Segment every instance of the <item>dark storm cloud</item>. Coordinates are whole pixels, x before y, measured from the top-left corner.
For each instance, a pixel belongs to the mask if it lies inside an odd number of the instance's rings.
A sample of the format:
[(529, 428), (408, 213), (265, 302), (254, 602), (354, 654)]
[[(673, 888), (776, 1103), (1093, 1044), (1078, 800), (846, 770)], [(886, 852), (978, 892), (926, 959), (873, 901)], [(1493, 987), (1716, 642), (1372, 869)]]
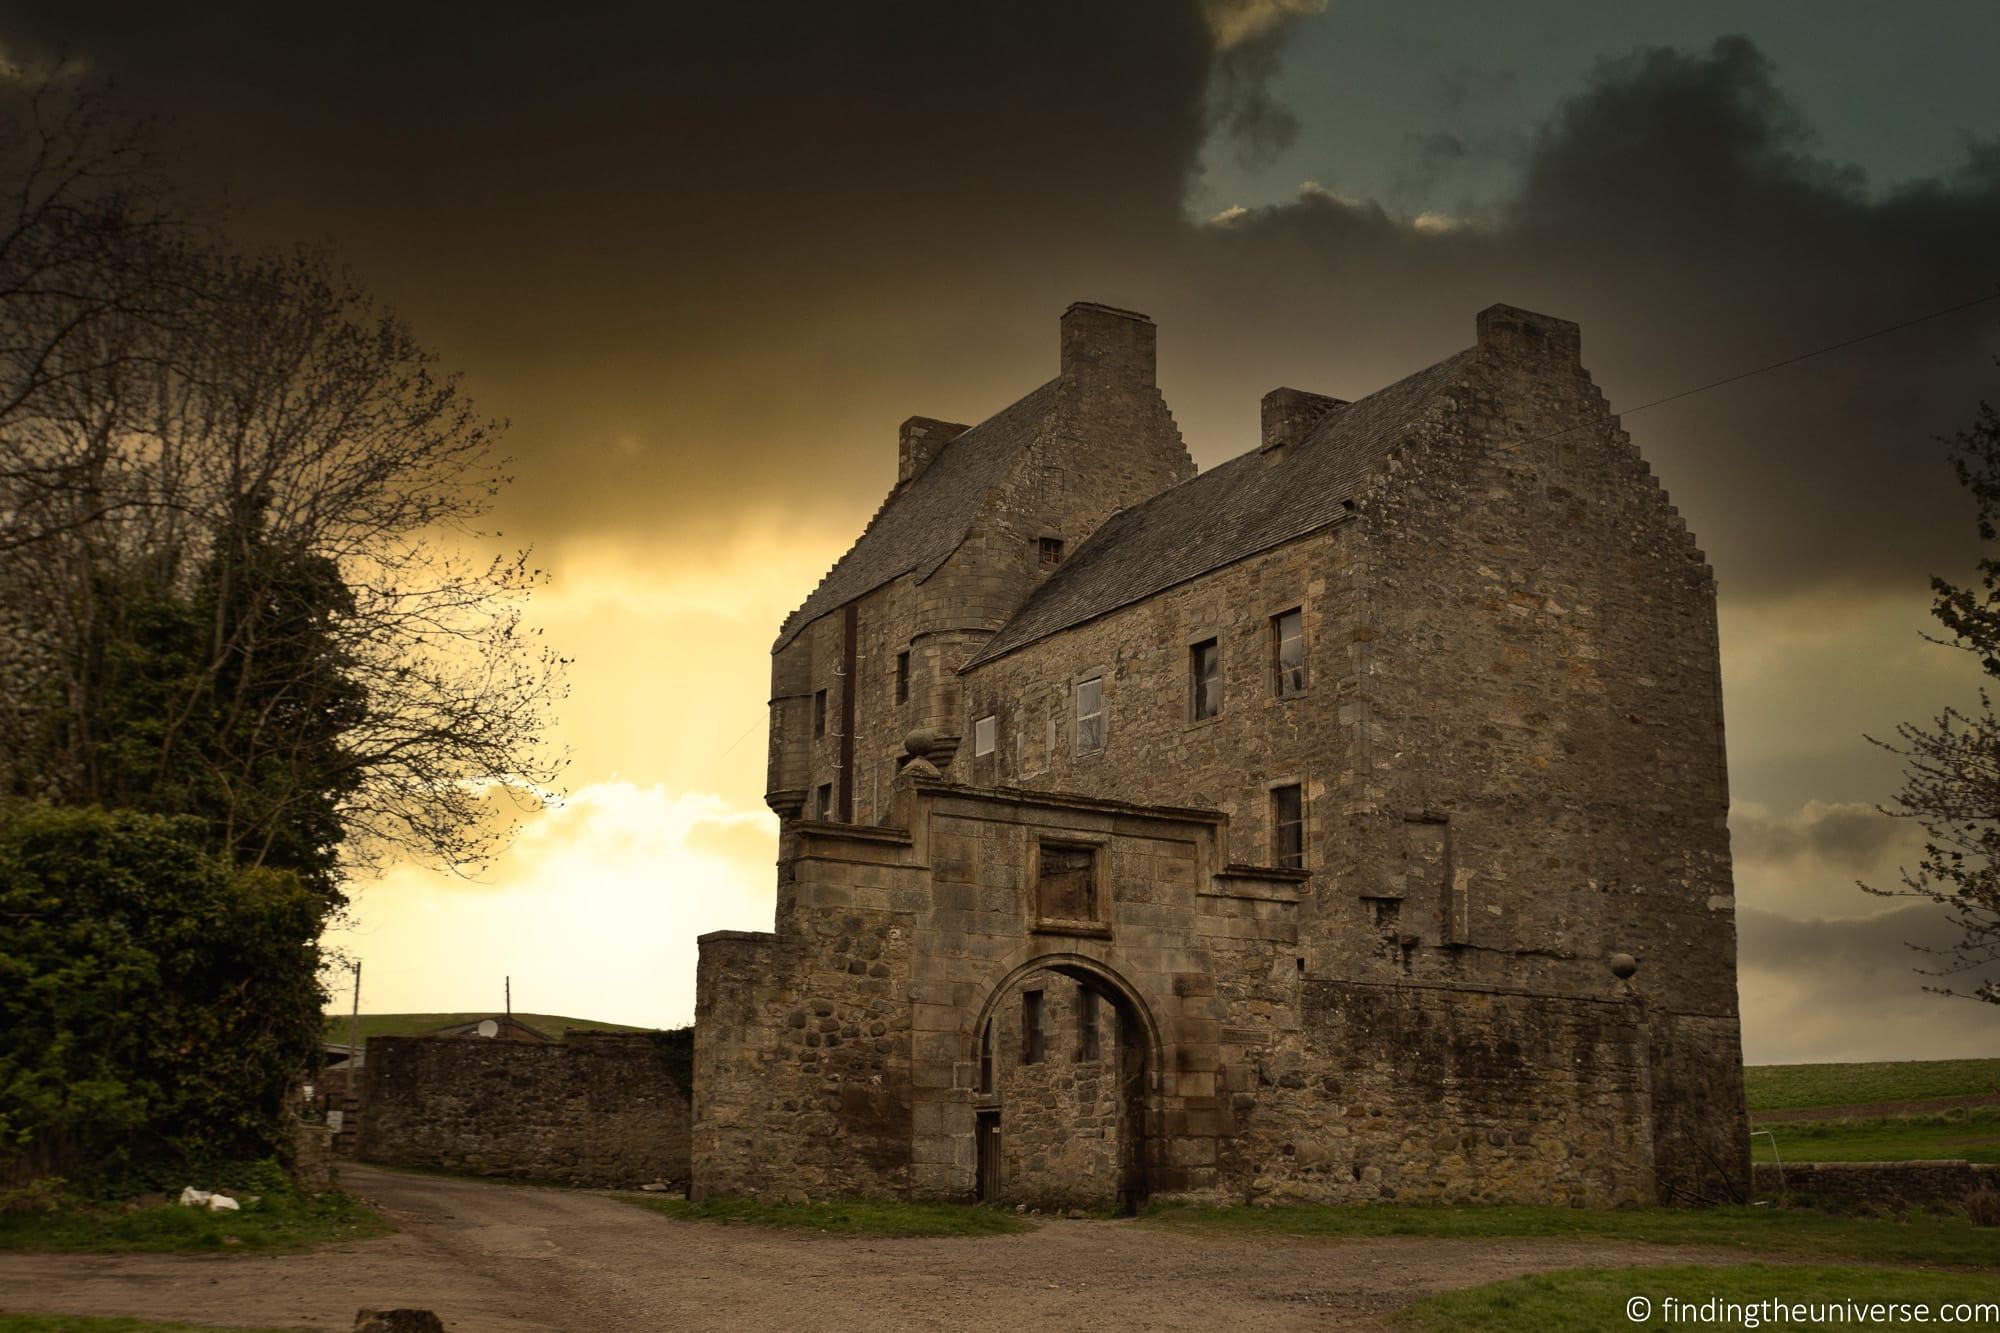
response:
[(1288, 33), (1282, 26), (1251, 36), (1218, 53), (1211, 102), (1213, 124), (1233, 142), (1240, 161), (1250, 165), (1270, 160), (1296, 140), (1301, 126), (1296, 116), (1272, 94), (1271, 85), (1279, 71)]
[[(1468, 343), (1473, 312), (1501, 299), (1581, 320), (1589, 365), (1624, 406), (1999, 288), (2000, 150), (1972, 143), (1955, 172), (1881, 195), (1820, 152), (1768, 61), (1742, 37), (1697, 53), (1650, 49), (1601, 63), (1524, 152), (1514, 194), (1486, 217), (1411, 221), (1319, 191), (1206, 228), (1182, 212), (1206, 134), (1267, 150), (1291, 133), (1268, 81), (1305, 3), (673, 6), (576, 11), (557, 23), (468, 23), (434, 6), (310, 19), (231, 5), (90, 15), (72, 7), (20, 6), (0, 18), (7, 51), (73, 51), (177, 126), (178, 141), (205, 180), (229, 182), (248, 228), (267, 238), (326, 235), (471, 376), (487, 404), (513, 419), (523, 485), (508, 502), (515, 528), (636, 533), (707, 523), (748, 502), (847, 519), (887, 489), (893, 423), (914, 411), (973, 421), (1048, 375), (1054, 313), (1080, 295), (1150, 310), (1161, 321), (1164, 384), (1198, 459), (1208, 464), (1248, 444), (1256, 396), (1282, 379), (1354, 395)], [(1817, 584), (1908, 586), (1965, 558), (1968, 533), (1933, 436), (1958, 426), (1992, 387), (1997, 305), (1634, 418), (1631, 426), (1693, 522), (1731, 595), (1783, 594)], [(1445, 134), (1414, 155), (1413, 171), (1435, 170), (1468, 141)]]
[(507, 500), (515, 529), (644, 531), (715, 515), (718, 501), (873, 503), (882, 490), (896, 420), (920, 410), (997, 408), (989, 365), (1018, 337), (1021, 374), (1045, 378), (1050, 328), (1061, 301), (1085, 291), (1144, 295), (1126, 256), (1158, 255), (1179, 233), (1181, 192), (1203, 134), (1214, 34), (1196, 2), (781, 3), (584, 7), (512, 20), (445, 6), (352, 7), (15, 5), (0, 14), (0, 45), (17, 60), (59, 50), (76, 54), (134, 105), (165, 117), (185, 174), (230, 191), (241, 231), (267, 241), (326, 237), (469, 376), (484, 405), (511, 418), (522, 483)]
[[(1582, 321), (1587, 359), (1616, 404), (1630, 405), (2000, 289), (1991, 238), (2000, 232), (2000, 154), (1975, 143), (1951, 176), (1872, 195), (1856, 172), (1825, 160), (1763, 55), (1745, 38), (1726, 38), (1702, 55), (1654, 49), (1600, 65), (1584, 89), (1550, 118), (1527, 156), (1517, 191), (1496, 213), (1453, 232), (1423, 234), (1369, 209), (1318, 196), (1250, 213), (1214, 239), (1217, 272), (1256, 302), (1295, 308), (1287, 322), (1335, 345), (1364, 341), (1297, 307), (1315, 295), (1380, 343), (1432, 346), (1473, 307), (1501, 298)], [(1634, 417), (1630, 426), (1691, 518), (1731, 592), (1764, 595), (1821, 583), (1920, 586), (1925, 571), (1963, 563), (1970, 531), (1932, 437), (1965, 421), (1996, 381), (1990, 362), (2000, 303), (1796, 368)]]

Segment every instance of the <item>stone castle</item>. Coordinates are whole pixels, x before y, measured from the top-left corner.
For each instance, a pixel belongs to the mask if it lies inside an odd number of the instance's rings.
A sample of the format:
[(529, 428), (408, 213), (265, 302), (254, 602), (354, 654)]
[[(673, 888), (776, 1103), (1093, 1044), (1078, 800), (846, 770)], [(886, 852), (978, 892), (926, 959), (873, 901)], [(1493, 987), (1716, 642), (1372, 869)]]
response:
[(773, 652), (768, 801), (781, 817), (775, 932), (704, 935), (698, 977), (691, 1157), (695, 1194), (862, 1195), (1128, 1208), (1148, 1197), (1345, 1202), (1428, 1199), (1609, 1204), (1741, 1199), (1749, 1180), (1713, 572), (1582, 365), (1576, 324), (1500, 305), (1478, 315), (1476, 345), (1355, 402), (1284, 388), (1264, 397), (1260, 447), (1198, 475), (1155, 380), (1155, 325), (1141, 314), (1080, 302), (1062, 315), (1059, 375), (976, 427), (914, 417), (900, 428), (897, 484), (859, 539), (782, 627)]

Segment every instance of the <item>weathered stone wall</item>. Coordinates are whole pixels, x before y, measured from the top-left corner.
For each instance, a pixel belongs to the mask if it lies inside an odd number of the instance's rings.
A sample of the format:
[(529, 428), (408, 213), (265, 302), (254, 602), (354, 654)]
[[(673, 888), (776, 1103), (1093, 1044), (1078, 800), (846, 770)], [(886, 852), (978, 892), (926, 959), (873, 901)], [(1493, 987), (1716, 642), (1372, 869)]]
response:
[[(1000, 719), (994, 754), (957, 753), (951, 775), (969, 783), (1087, 792), (1142, 803), (1200, 800), (1230, 815), (1230, 859), (1256, 865), (1275, 859), (1269, 790), (1297, 782), (1306, 797), (1306, 866), (1314, 875), (1298, 919), (1309, 977), (1507, 988), (1563, 997), (1637, 995), (1653, 1005), (1663, 1189), (1692, 1197), (1739, 1197), (1748, 1183), (1735, 996), (1735, 943), (1712, 575), (1681, 521), (1576, 358), (1575, 326), (1514, 312), (1485, 318), (1479, 349), (1358, 497), (1352, 518), (977, 666), (966, 673), (963, 731), (988, 713)], [(1281, 700), (1273, 687), (1271, 616), (1302, 607), (1307, 644), (1307, 689)], [(1224, 707), (1213, 720), (1189, 716), (1189, 648), (1212, 637), (1220, 648)], [(1076, 753), (1073, 683), (1092, 674), (1103, 679), (1108, 735), (1100, 753)], [(1640, 963), (1629, 988), (1609, 971), (1618, 952)]]
[[(1109, 516), (1194, 475), (1195, 468), (1155, 381), (1155, 327), (1143, 316), (1080, 303), (1063, 316), (1060, 370), (1048, 416), (1037, 437), (982, 504), (959, 549), (924, 579), (906, 574), (854, 600), (852, 621), (843, 613), (822, 615), (774, 652), (767, 794), (781, 813), (813, 815), (813, 794), (820, 784), (850, 784), (849, 820), (859, 823), (881, 822), (906, 734), (920, 727), (944, 738), (947, 749), (959, 740), (962, 710), (957, 670), (1054, 569), (1040, 560), (1040, 540), (1052, 537), (1072, 551)], [(896, 699), (897, 656), (910, 653), (909, 698)], [(828, 724), (822, 736), (813, 731), (813, 695), (827, 693)], [(843, 769), (843, 729), (852, 718), (852, 762)]]
[(1967, 1196), (1979, 1190), (2000, 1190), (2000, 1164), (1942, 1160), (1938, 1161), (1803, 1163), (1757, 1163), (1754, 1168), (1756, 1194), (1841, 1202), (1864, 1202), (1895, 1207), (1921, 1207), (1936, 1204), (1962, 1204)]
[(1304, 1005), (1310, 1070), (1304, 1093), (1288, 1107), (1295, 1139), (1268, 1156), (1267, 1187), (1279, 1195), (1331, 1201), (1436, 1200), (1483, 1203), (1532, 1200), (1598, 1207), (1652, 1201), (1652, 1155), (1647, 1085), (1647, 1040), (1642, 1007), (1630, 1001), (1575, 999), (1437, 986), (1308, 981)]
[[(911, 1194), (918, 1197), (965, 1198), (976, 1188), (975, 1111), (980, 1108), (978, 1035), (987, 1020), (1018, 1004), (1022, 978), (1047, 971), (1090, 985), (1144, 1048), (1146, 1107), (1135, 1115), (1144, 1188), (1154, 1194), (1205, 1194), (1223, 1188), (1218, 1165), (1233, 1127), (1223, 1075), (1278, 1029), (1296, 1031), (1296, 878), (1220, 872), (1227, 825), (1210, 813), (1145, 810), (1083, 799), (975, 792), (904, 780), (898, 813), (910, 832), (795, 823), (783, 835), (776, 934), (704, 936), (697, 982), (695, 1187), (709, 1193)], [(1039, 917), (1031, 890), (1031, 857), (1043, 838), (1096, 846), (1103, 870), (1102, 920), (1051, 922)], [(1101, 1206), (1096, 1184), (1069, 1200)]]
[(362, 1080), (366, 1112), (359, 1154), (364, 1161), (429, 1166), (499, 1177), (561, 1181), (592, 1186), (630, 1186), (656, 1180), (685, 1181), (689, 1173), (690, 1094), (674, 1074), (672, 1058), (653, 1033), (570, 1033), (562, 1043), (538, 1044), (418, 1037), (371, 1038)]
[[(1119, 1205), (1125, 1153), (1126, 1113), (1116, 1007), (1100, 997), (1095, 1007), (1095, 1045), (1084, 1040), (1081, 1020), (1088, 992), (1082, 984), (1056, 973), (1038, 972), (1022, 979), (994, 1010), (994, 1106), (1002, 1113), (1000, 1200), (1044, 1208), (1112, 1209)], [(1027, 1062), (1022, 996), (1031, 991), (1042, 995), (1044, 1047), (1040, 1061)]]
[(332, 1189), (334, 1160), (333, 1132), (326, 1124), (296, 1119), (292, 1120), (293, 1140), (293, 1177), (301, 1189), (309, 1193), (319, 1193)]
[[(1737, 1199), (1750, 1182), (1735, 987), (1735, 943), (1713, 578), (1701, 553), (1581, 365), (1575, 325), (1498, 306), (1480, 315), (1477, 349), (1440, 369), (1442, 388), (1399, 423), (1339, 521), (959, 672), (1047, 574), (1034, 558), (1038, 535), (1078, 542), (1110, 513), (1185, 475), (1185, 453), (1151, 377), (1151, 325), (1087, 307), (1066, 317), (1060, 406), (1033, 450), (987, 496), (961, 547), (929, 579), (898, 578), (808, 625), (775, 655), (771, 794), (782, 813), (825, 781), (848, 783), (847, 818), (903, 832), (786, 824), (775, 936), (704, 941), (705, 1010), (719, 1016), (697, 1077), (697, 1102), (717, 1109), (712, 1140), (694, 1150), (721, 1190), (784, 1184), (756, 1137), (776, 1125), (806, 1190), (963, 1197), (973, 1182), (978, 1028), (1028, 975), (1058, 975), (1112, 997), (1144, 1054), (1146, 1097), (1133, 1125), (1146, 1189), (1201, 1197)], [(1106, 913), (1087, 929), (1035, 919), (1032, 850), (1046, 836), (1097, 844), (1108, 864)], [(1304, 613), (1307, 687), (1277, 698), (1271, 617), (1297, 606)], [(1271, 789), (1296, 783), (1305, 795), (1304, 870), (1278, 871)], [(1217, 718), (1190, 716), (1189, 650), (1210, 637), (1219, 645), (1224, 703)], [(1074, 685), (1103, 680), (1107, 741), (1098, 753), (1077, 753)], [(935, 732), (944, 783), (898, 771), (913, 726)], [(1021, 1087), (1011, 1097), (1094, 1121), (1077, 1086)], [(1021, 1138), (1008, 1168), (1025, 1180), (1076, 1146)], [(828, 691), (828, 734), (810, 736), (812, 690)], [(911, 699), (895, 701), (895, 654), (911, 652)], [(974, 722), (998, 718), (995, 752), (974, 754)]]

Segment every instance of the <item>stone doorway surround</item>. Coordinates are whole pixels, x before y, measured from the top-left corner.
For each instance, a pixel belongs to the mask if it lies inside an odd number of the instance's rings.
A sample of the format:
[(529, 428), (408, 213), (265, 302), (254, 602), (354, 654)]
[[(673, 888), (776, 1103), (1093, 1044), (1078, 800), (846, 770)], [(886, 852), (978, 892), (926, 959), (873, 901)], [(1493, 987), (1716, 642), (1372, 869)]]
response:
[[(1108, 1054), (1098, 1056), (1109, 1068), (1098, 1077), (1111, 1080), (1117, 1103), (1117, 1174), (1111, 1188), (1121, 1212), (1134, 1213), (1149, 1195), (1148, 1183), (1158, 1165), (1160, 1133), (1163, 1124), (1160, 1076), (1164, 1049), (1158, 1025), (1142, 993), (1104, 957), (1068, 951), (1037, 954), (1009, 963), (971, 1023), (972, 1058), (981, 1067), (973, 1082), (974, 1095), (966, 1109), (975, 1117), (975, 1196), (984, 1202), (1013, 1198), (1012, 1182), (1003, 1179), (999, 1163), (1004, 1136), (1023, 1132), (1033, 1111), (1004, 1097), (1007, 1070), (989, 1071), (991, 1032), (1001, 1023), (1001, 1008), (1035, 979), (1048, 975), (1065, 978), (1108, 1004), (1118, 1035)], [(961, 1117), (954, 1096), (934, 1089), (933, 1102), (955, 1107), (941, 1116), (949, 1134)], [(1073, 941), (1071, 945), (1089, 947), (1091, 941)]]

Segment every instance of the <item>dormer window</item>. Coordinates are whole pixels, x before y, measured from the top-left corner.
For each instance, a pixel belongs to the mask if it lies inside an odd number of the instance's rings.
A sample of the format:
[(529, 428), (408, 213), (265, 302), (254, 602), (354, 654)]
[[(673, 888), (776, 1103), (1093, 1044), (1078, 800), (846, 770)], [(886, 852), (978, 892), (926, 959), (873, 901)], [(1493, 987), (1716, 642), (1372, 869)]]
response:
[(1038, 540), (1039, 564), (1045, 568), (1052, 568), (1060, 563), (1064, 554), (1064, 541), (1060, 538), (1044, 536)]

